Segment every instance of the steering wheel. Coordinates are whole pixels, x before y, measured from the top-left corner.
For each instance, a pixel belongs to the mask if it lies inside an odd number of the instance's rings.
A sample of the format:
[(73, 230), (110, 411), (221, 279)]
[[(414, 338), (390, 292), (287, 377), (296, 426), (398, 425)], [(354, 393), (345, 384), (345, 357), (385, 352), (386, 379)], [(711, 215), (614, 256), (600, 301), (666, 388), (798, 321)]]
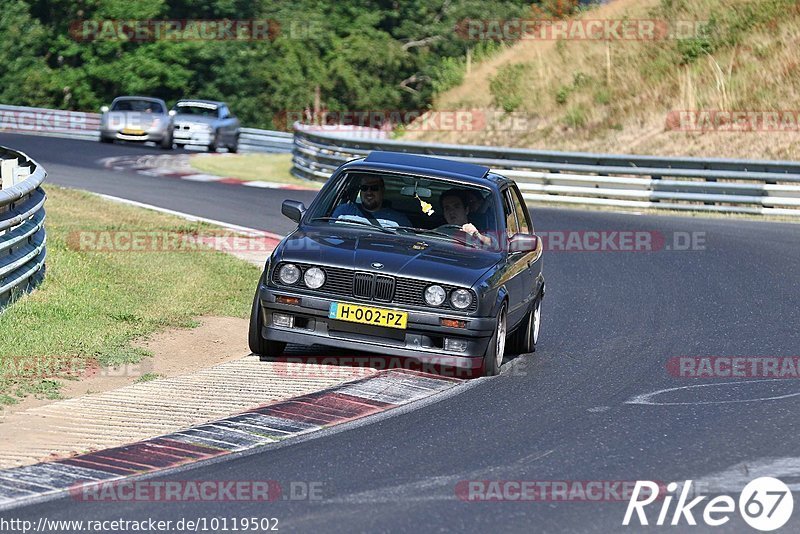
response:
[(459, 230), (459, 232), (462, 228), (462, 225), (452, 224), (446, 224), (438, 227), (439, 230), (448, 229), (452, 229)]

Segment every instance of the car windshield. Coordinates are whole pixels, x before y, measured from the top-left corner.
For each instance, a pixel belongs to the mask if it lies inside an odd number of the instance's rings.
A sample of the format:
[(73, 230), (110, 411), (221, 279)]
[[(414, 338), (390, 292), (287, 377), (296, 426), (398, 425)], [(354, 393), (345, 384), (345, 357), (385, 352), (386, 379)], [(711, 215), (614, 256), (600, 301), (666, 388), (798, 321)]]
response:
[(175, 105), (174, 110), (179, 114), (200, 116), (207, 117), (218, 117), (218, 106), (209, 104), (199, 103), (179, 103)]
[(160, 103), (147, 100), (135, 99), (125, 99), (123, 100), (119, 100), (114, 103), (112, 107), (112, 111), (127, 111), (151, 113), (165, 113), (164, 107)]
[(375, 228), (396, 233), (413, 233), (424, 237), (458, 242), (472, 246), (497, 245), (491, 236), (497, 235), (497, 223), (495, 215), (495, 204), (491, 189), (454, 181), (418, 176), (357, 172), (344, 175), (339, 186), (328, 190), (306, 220), (320, 224), (344, 224)]

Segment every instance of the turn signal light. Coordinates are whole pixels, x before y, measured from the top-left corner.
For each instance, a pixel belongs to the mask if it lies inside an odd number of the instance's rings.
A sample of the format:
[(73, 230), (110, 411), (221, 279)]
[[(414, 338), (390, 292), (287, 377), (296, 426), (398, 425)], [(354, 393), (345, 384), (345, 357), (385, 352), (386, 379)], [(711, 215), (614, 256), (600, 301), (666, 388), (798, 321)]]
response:
[(466, 328), (466, 321), (461, 320), (449, 319), (442, 318), (440, 320), (442, 326), (454, 328)]
[(296, 305), (300, 305), (300, 298), (294, 297), (281, 296), (277, 296), (276, 298), (276, 302), (281, 304)]

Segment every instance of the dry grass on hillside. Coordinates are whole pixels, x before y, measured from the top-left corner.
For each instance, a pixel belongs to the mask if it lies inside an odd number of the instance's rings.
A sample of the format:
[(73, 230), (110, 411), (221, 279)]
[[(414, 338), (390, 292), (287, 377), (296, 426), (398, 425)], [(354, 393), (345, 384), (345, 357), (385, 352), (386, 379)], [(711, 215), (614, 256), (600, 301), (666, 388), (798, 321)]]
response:
[[(619, 0), (582, 14), (585, 19), (655, 19), (675, 26), (675, 21), (708, 21), (709, 32), (685, 39), (611, 41), (569, 40), (554, 41), (524, 40), (479, 65), (464, 80), (463, 84), (441, 95), (436, 103), (437, 110), (470, 109), (495, 112), (487, 127), (472, 132), (436, 131), (406, 133), (406, 138), (446, 142), (518, 146), (544, 149), (790, 159), (800, 159), (800, 134), (793, 132), (740, 132), (720, 131), (701, 134), (667, 130), (667, 117), (672, 110), (760, 111), (800, 109), (800, 9), (794, 0)], [(498, 120), (507, 111), (516, 120)]]

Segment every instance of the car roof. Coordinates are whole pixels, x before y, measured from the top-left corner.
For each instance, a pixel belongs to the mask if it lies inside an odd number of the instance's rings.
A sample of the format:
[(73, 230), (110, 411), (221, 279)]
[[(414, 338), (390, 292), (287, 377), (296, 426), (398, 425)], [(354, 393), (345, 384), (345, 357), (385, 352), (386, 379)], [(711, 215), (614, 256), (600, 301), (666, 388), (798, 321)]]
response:
[(126, 95), (127, 96), (121, 96), (117, 97), (112, 101), (115, 102), (121, 100), (142, 100), (147, 101), (154, 102), (166, 105), (165, 101), (161, 99), (152, 97), (139, 96), (131, 95), (130, 96)]
[(226, 105), (224, 102), (201, 99), (181, 99), (176, 102), (176, 106), (182, 103), (194, 103), (211, 105), (220, 106)]
[(489, 168), (484, 166), (442, 158), (404, 153), (385, 151), (372, 151), (367, 157), (354, 160), (344, 164), (342, 170), (365, 170), (386, 171), (413, 174), (419, 174), (431, 176), (455, 179), (476, 185), (491, 186), (499, 186), (508, 179), (491, 172)]

